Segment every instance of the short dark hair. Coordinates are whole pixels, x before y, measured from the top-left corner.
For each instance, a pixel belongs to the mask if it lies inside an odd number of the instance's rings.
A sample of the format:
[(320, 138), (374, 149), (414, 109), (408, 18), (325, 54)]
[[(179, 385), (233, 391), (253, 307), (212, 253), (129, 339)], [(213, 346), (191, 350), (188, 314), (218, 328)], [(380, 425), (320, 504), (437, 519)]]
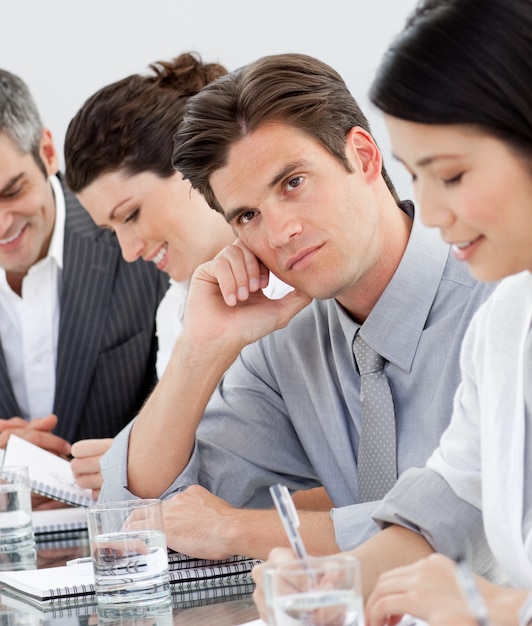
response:
[(97, 177), (106, 172), (121, 169), (132, 175), (149, 170), (164, 178), (176, 173), (171, 164), (173, 134), (182, 120), (185, 104), (188, 98), (196, 93), (209, 82), (228, 72), (224, 67), (216, 63), (204, 64), (197, 53), (183, 53), (171, 61), (159, 61), (150, 65), (151, 73), (147, 75), (135, 74), (104, 87), (89, 98), (71, 121), (66, 134), (65, 149), (66, 181), (70, 188), (77, 193), (93, 182)]
[[(223, 213), (210, 185), (209, 179), (213, 173), (225, 165), (232, 145), (267, 122), (279, 121), (301, 130), (318, 141), (350, 171), (345, 149), (346, 135), (356, 125), (370, 132), (369, 124), (340, 75), (328, 65), (310, 56), (299, 54), (281, 54), (264, 57), (211, 83), (187, 102), (183, 121), (174, 138), (173, 166), (204, 196), (211, 207)], [(397, 202), (399, 201), (392, 184), (383, 168), (382, 174)]]
[(479, 126), (528, 155), (532, 154), (532, 2), (528, 0), (422, 0), (408, 20), (405, 27), (386, 52), (370, 91), (371, 101), (384, 112), (395, 117), (426, 124), (463, 124)]

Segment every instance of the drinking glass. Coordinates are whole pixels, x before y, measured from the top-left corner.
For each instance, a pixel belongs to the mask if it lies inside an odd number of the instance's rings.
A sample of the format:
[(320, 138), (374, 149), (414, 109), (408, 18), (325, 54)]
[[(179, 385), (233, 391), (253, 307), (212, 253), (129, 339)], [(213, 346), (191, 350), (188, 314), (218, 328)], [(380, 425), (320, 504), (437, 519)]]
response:
[(170, 605), (170, 593), (166, 539), (164, 531), (161, 502), (155, 499), (140, 499), (108, 503), (96, 504), (88, 507), (88, 525), (90, 546), (95, 578), (96, 599), (99, 606), (120, 607), (134, 604), (153, 605)]
[(265, 594), (268, 614), (268, 622), (270, 626), (363, 626), (364, 622), (363, 604), (359, 562), (355, 557), (342, 555), (326, 557), (313, 557), (306, 560), (296, 560), (275, 565), (266, 569), (264, 573)]
[(28, 468), (23, 466), (4, 466), (0, 471), (0, 553), (24, 553), (33, 548), (35, 543), (32, 521), (31, 492), (29, 482)]

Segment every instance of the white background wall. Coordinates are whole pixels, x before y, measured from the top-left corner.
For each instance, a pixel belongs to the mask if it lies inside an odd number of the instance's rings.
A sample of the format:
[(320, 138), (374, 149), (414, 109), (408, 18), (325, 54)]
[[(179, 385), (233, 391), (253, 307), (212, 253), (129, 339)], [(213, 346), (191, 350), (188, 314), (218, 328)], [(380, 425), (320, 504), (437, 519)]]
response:
[(101, 86), (135, 72), (143, 72), (152, 61), (171, 58), (184, 51), (198, 51), (205, 61), (218, 61), (231, 70), (266, 54), (286, 52), (300, 52), (313, 55), (332, 65), (342, 76), (368, 116), (387, 163), (387, 167), (402, 196), (411, 196), (410, 182), (401, 167), (391, 159), (389, 145), (380, 114), (368, 104), (367, 93), (373, 75), (383, 53), (392, 38), (402, 27), (406, 17), (416, 4), (414, 0), (188, 0), (55, 0), (0, 0), (0, 66), (21, 76), (29, 85), (40, 109), (44, 122), (52, 131), (61, 152), (68, 123), (85, 99)]

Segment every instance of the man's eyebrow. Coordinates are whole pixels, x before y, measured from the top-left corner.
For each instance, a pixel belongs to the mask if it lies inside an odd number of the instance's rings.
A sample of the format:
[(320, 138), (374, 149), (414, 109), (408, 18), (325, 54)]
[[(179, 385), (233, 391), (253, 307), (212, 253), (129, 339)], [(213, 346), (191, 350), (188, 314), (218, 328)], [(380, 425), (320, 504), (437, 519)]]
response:
[[(276, 174), (266, 186), (268, 190), (272, 189), (293, 171), (309, 165), (308, 160), (298, 160), (287, 164)], [(254, 210), (256, 209), (245, 205), (236, 208), (228, 212), (225, 216), (226, 221), (230, 223), (240, 214), (247, 211)]]
[(8, 192), (23, 176), (23, 171), (10, 179), (2, 189), (0, 189), (0, 195), (2, 195)]

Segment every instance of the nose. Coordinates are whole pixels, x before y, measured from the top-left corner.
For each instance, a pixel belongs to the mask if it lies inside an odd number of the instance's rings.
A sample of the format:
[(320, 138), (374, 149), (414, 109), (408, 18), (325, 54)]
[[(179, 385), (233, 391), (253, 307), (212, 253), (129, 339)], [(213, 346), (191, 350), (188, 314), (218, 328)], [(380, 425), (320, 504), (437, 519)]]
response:
[(263, 219), (263, 225), (266, 230), (269, 243), (272, 248), (281, 247), (287, 244), (291, 238), (300, 234), (303, 230), (302, 224), (296, 213), (285, 205), (282, 204), (261, 208)]
[[(11, 211), (7, 210), (0, 210), (0, 238), (4, 238), (8, 234), (11, 227), (13, 223), (13, 215)], [(10, 233), (13, 234), (15, 233)]]
[(440, 192), (432, 186), (417, 184), (415, 193), (417, 204), (422, 222), (429, 227), (447, 228), (454, 222), (454, 215), (450, 208), (449, 204), (445, 200)]
[(121, 249), (122, 255), (125, 261), (131, 263), (137, 260), (142, 254), (144, 247), (143, 242), (137, 237), (130, 232), (126, 232), (123, 230), (116, 229), (116, 235)]

